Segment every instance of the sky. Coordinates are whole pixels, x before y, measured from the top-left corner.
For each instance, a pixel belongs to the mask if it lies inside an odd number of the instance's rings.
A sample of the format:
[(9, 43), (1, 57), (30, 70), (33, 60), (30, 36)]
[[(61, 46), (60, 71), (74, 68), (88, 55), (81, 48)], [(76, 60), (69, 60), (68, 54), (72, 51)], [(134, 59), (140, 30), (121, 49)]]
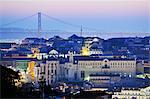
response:
[[(18, 19), (24, 18), (24, 17), (32, 15), (38, 12), (42, 12), (43, 13), (51, 16), (58, 19), (62, 20), (66, 22), (85, 27), (85, 30), (83, 27), (83, 32), (86, 31), (91, 31), (112, 33), (113, 32), (118, 33), (122, 32), (127, 33), (144, 33), (140, 35), (150, 35), (150, 23), (150, 0), (0, 0), (0, 26), (7, 23), (12, 22)], [(48, 29), (49, 30), (54, 30), (75, 31), (80, 31), (80, 28), (76, 28), (71, 26), (68, 26), (53, 20), (49, 20), (48, 18), (42, 16), (42, 29), (44, 30)], [(37, 16), (35, 16), (22, 22), (11, 25), (4, 27), (10, 27), (27, 28), (31, 29), (33, 28), (37, 29)], [(131, 34), (124, 34), (126, 36)], [(111, 36), (111, 34), (108, 35)]]

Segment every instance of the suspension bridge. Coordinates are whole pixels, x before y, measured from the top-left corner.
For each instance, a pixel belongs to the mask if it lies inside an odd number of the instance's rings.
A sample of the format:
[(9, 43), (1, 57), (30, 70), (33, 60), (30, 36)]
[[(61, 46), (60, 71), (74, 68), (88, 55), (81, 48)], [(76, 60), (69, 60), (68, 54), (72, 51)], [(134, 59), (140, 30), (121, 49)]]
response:
[[(98, 35), (96, 36), (101, 35), (105, 35), (107, 38), (109, 35), (113, 35), (113, 34), (117, 35), (121, 37), (123, 37), (123, 36), (125, 33), (121, 33), (121, 32), (117, 34), (118, 33), (107, 33), (102, 31), (104, 30), (100, 29), (97, 29), (93, 28), (80, 25), (71, 23), (65, 21), (51, 16), (44, 13), (39, 12), (37, 13), (36, 13), (32, 15), (16, 20), (8, 23), (2, 24), (0, 25), (2, 29), (3, 28), (10, 26), (14, 26), (15, 24), (23, 22), (32, 18), (36, 16), (37, 17), (36, 22), (37, 23), (33, 23), (34, 27), (36, 27), (36, 29), (28, 29), (17, 31), (19, 34), (21, 31), (21, 33), (25, 32), (23, 33), (36, 33), (37, 37), (42, 37), (40, 36), (44, 33), (53, 34), (57, 32), (61, 33), (59, 34), (56, 35), (60, 35), (64, 33), (70, 34), (74, 33), (72, 34), (77, 34), (81, 36), (87, 36), (87, 35), (89, 36)], [(46, 23), (41, 21), (43, 21), (42, 19), (43, 17), (48, 19), (48, 21), (52, 21), (52, 20), (62, 25), (65, 25), (71, 27), (76, 28), (77, 31), (73, 32), (74, 31), (59, 31), (59, 29), (54, 31), (50, 30), (45, 30), (43, 26), (44, 23)], [(127, 33), (125, 34), (131, 35), (133, 34), (137, 36), (140, 36), (138, 35), (142, 33)], [(16, 32), (16, 31), (9, 31), (9, 33)], [(148, 35), (148, 33), (143, 33), (145, 34), (141, 34), (144, 35)], [(90, 32), (90, 33), (88, 32), (89, 30)], [(51, 25), (53, 24), (52, 22)], [(26, 25), (28, 25), (27, 23)], [(49, 23), (48, 25), (50, 25)]]
[[(67, 25), (71, 27), (78, 28), (76, 29), (80, 31), (78, 31), (80, 34), (81, 37), (83, 34), (83, 30), (88, 30), (96, 32), (100, 30), (96, 29), (88, 27), (87, 27), (80, 25), (70, 23), (57, 18), (51, 16), (44, 13), (39, 12), (37, 13), (32, 15), (19, 19), (12, 22), (7, 23), (5, 24), (1, 24), (1, 28), (4, 28), (8, 26), (12, 26), (13, 25), (24, 21), (32, 18), (33, 17), (38, 16), (37, 19), (37, 29), (35, 30), (36, 29), (32, 30), (34, 29), (28, 29), (24, 30), (24, 32), (28, 32), (32, 33), (37, 32), (39, 36), (40, 36), (42, 32), (47, 32), (45, 33), (53, 32), (50, 30), (44, 30), (42, 27), (42, 17), (45, 17), (49, 19), (50, 20), (52, 20), (64, 25)], [(8, 32), (12, 32), (14, 31), (10, 31)], [(64, 32), (68, 33), (65, 31), (64, 31)]]

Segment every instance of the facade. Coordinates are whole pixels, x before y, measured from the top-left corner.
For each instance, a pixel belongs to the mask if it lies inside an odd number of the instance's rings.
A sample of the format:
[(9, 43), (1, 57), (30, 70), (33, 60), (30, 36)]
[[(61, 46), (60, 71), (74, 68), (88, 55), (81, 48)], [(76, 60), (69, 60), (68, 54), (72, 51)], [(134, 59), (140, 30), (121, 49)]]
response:
[(55, 50), (53, 49), (48, 52), (41, 52), (36, 55), (37, 59), (39, 60), (48, 59), (48, 57), (58, 57), (58, 52)]
[(42, 75), (45, 81), (46, 81), (46, 85), (55, 84), (56, 82), (57, 80), (58, 82), (59, 73), (60, 69), (59, 71), (59, 61), (54, 59), (49, 59), (44, 62), (40, 63), (40, 65), (37, 65), (35, 68), (35, 82), (40, 82), (42, 79)]
[(118, 74), (121, 76), (123, 76), (134, 77), (136, 74), (136, 60), (132, 59), (120, 58), (102, 58), (98, 57), (84, 56), (73, 56), (72, 54), (68, 60), (68, 61), (63, 64), (62, 65), (63, 68), (64, 66), (64, 70), (62, 70), (66, 73), (62, 73), (65, 75), (66, 79), (68, 78), (70, 80), (77, 80), (81, 81), (83, 80), (87, 80), (87, 77), (90, 81), (90, 75), (93, 74), (105, 73)]
[(28, 61), (28, 65), (27, 72), (28, 76), (32, 82), (33, 80), (34, 82), (35, 77), (34, 66), (35, 68), (36, 62), (34, 61), (30, 61), (29, 63)]
[(0, 65), (3, 66), (8, 67), (9, 66), (13, 66), (14, 68), (16, 64), (15, 61), (8, 59), (1, 59), (0, 61)]
[(112, 98), (115, 99), (119, 99), (117, 98), (122, 99), (122, 98), (125, 99), (150, 99), (150, 87), (145, 87), (147, 88), (137, 89), (123, 90), (120, 91), (122, 92), (115, 92), (113, 96), (112, 94)]
[(90, 55), (95, 54), (103, 54), (102, 50), (99, 44), (99, 42), (93, 42), (90, 46)]
[(28, 67), (28, 62), (30, 62), (30, 60), (16, 60), (16, 69), (22, 71), (22, 72), (26, 72)]
[(150, 61), (148, 61), (144, 63), (144, 73), (146, 74), (150, 74)]
[(86, 78), (90, 76), (88, 75), (95, 73), (93, 74), (98, 73), (105, 73), (109, 72), (110, 73), (119, 74), (123, 76), (132, 75), (130, 76), (135, 76), (136, 70), (136, 62), (135, 60), (121, 59), (107, 59), (92, 57), (93, 58), (89, 57), (86, 57), (85, 59), (82, 57), (78, 58), (77, 57), (78, 66), (79, 72), (80, 70), (83, 74), (84, 72), (84, 77), (81, 77), (81, 79), (85, 79)]
[(142, 62), (137, 62), (137, 66), (136, 73), (139, 74), (143, 74), (144, 72), (144, 67)]
[(93, 82), (96, 87), (96, 85), (99, 86), (104, 87), (108, 87), (109, 85), (114, 83), (115, 82), (119, 82), (121, 79), (120, 75), (118, 74), (104, 73), (100, 73), (98, 74), (92, 74), (89, 76), (90, 80), (90, 82)]

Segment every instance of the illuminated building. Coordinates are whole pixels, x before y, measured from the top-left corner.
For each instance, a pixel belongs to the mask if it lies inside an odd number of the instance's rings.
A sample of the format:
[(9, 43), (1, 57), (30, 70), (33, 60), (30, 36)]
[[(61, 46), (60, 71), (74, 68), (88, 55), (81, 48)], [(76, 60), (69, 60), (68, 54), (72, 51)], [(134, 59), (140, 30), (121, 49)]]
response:
[(66, 61), (62, 67), (64, 67), (64, 70), (61, 70), (66, 73), (63, 73), (66, 79), (71, 80), (86, 80), (88, 77), (89, 81), (91, 79), (90, 76), (92, 74), (106, 73), (117, 74), (121, 76), (127, 77), (135, 77), (136, 73), (136, 60), (132, 59), (122, 58), (104, 58), (88, 56), (78, 56), (70, 55), (70, 57), (68, 61)]
[(39, 49), (37, 48), (31, 48), (32, 54), (27, 54), (27, 57), (30, 58), (36, 58), (38, 53), (39, 53)]
[(122, 99), (122, 98), (125, 99), (150, 99), (150, 87), (145, 87), (147, 88), (143, 88), (139, 89), (141, 88), (135, 89), (122, 89), (121, 92), (114, 92), (114, 95), (112, 95), (112, 99), (119, 99), (117, 98)]
[(90, 55), (89, 48), (85, 47), (83, 47), (82, 50), (83, 51), (81, 51), (83, 56), (87, 56)]
[(30, 60), (26, 58), (22, 59), (16, 59), (15, 64), (16, 62), (16, 69), (23, 72), (26, 72), (28, 67), (28, 62), (30, 62)]
[(103, 54), (102, 50), (98, 43), (99, 42), (93, 42), (90, 46), (90, 55), (95, 54)]
[[(91, 83), (92, 81), (94, 85), (100, 85), (104, 87), (109, 86), (111, 83), (118, 82), (122, 79), (121, 78), (119, 74), (103, 73), (99, 73), (95, 74), (91, 74), (89, 77), (89, 80)], [(86, 80), (86, 79), (85, 78), (85, 80)]]
[(86, 56), (94, 54), (103, 54), (102, 49), (102, 40), (99, 39), (101, 38), (93, 37), (87, 37), (84, 42), (84, 48), (83, 46), (81, 53), (82, 51), (82, 55)]
[(34, 82), (35, 74), (34, 68), (35, 66), (35, 61), (30, 61), (32, 62), (28, 62), (27, 74), (28, 74), (32, 82), (33, 80)]
[(38, 82), (39, 82), (42, 76), (43, 75), (44, 75), (44, 79), (45, 79), (47, 85), (53, 84), (56, 83), (57, 80), (58, 82), (59, 70), (60, 72), (59, 67), (59, 61), (57, 59), (53, 58), (49, 58), (44, 62), (40, 63), (40, 65), (37, 65), (35, 68), (35, 79), (36, 77), (35, 81)]
[(40, 60), (44, 59), (48, 59), (48, 57), (58, 57), (58, 52), (56, 50), (52, 49), (50, 51), (46, 52), (41, 52), (36, 55), (37, 59)]

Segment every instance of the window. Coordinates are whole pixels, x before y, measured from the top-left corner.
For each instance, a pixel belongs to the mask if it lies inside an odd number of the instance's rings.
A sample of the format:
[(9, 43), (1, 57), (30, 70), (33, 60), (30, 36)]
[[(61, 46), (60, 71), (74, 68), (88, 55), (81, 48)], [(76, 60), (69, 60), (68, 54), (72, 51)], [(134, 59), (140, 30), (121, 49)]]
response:
[(74, 78), (77, 79), (77, 73), (74, 73)]
[(39, 75), (39, 69), (37, 69), (37, 75)]
[(43, 70), (45, 73), (45, 64), (44, 66), (44, 70)]
[(49, 69), (48, 71), (48, 76), (49, 74)]
[(69, 72), (67, 68), (67, 72), (66, 70), (67, 74), (67, 76)]
[(56, 76), (57, 72), (55, 69), (55, 74)]
[(81, 71), (81, 78), (84, 78), (85, 76), (85, 72), (83, 71)]
[(49, 85), (49, 80), (47, 80), (47, 81)]
[(51, 83), (53, 83), (53, 80), (51, 80)]

